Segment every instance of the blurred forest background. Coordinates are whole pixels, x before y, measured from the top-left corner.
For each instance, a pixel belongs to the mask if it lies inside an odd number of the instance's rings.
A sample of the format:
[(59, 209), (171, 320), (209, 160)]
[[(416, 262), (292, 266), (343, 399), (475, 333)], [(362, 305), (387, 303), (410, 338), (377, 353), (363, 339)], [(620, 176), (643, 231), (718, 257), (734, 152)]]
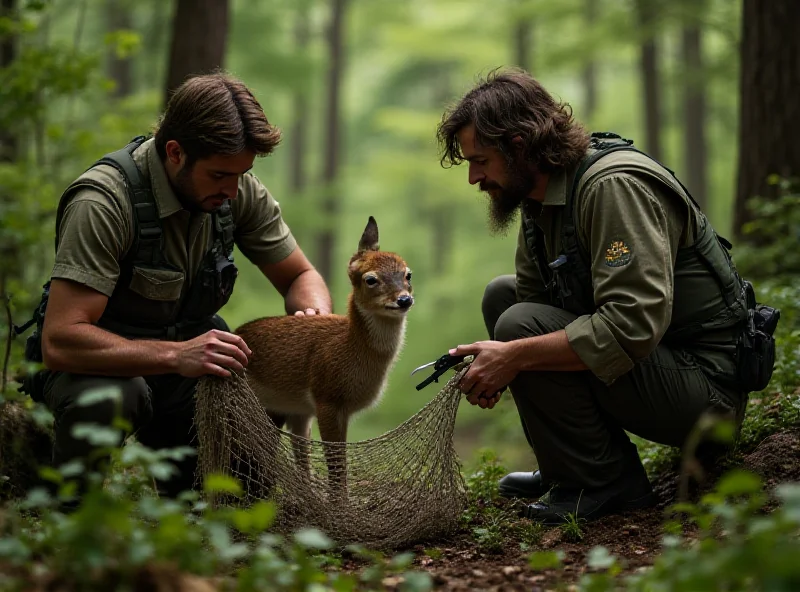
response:
[[(348, 289), (346, 263), (370, 214), (379, 222), (382, 248), (402, 253), (414, 271), (416, 304), (410, 313), (406, 346), (382, 403), (355, 419), (349, 439), (369, 439), (397, 426), (429, 402), (438, 385), (415, 391), (424, 374), (409, 376), (412, 369), (445, 353), (449, 347), (486, 338), (479, 306), (485, 285), (497, 274), (512, 273), (516, 234), (493, 238), (487, 231), (485, 198), (467, 182), (466, 167), (440, 168), (434, 130), (445, 108), (492, 68), (516, 64), (530, 71), (592, 131), (616, 131), (673, 169), (693, 193), (721, 234), (740, 239), (752, 214), (743, 205), (753, 195), (777, 195), (767, 176), (799, 171), (797, 94), (800, 66), (770, 58), (780, 40), (797, 34), (786, 12), (794, 0), (761, 3), (749, 0), (500, 0), (490, 3), (467, 0), (65, 0), (1, 0), (0, 17), (0, 278), (15, 324), (28, 320), (52, 265), (55, 207), (62, 188), (101, 155), (152, 129), (169, 93), (186, 75), (221, 67), (250, 85), (271, 121), (283, 130), (283, 142), (274, 155), (256, 162), (254, 172), (279, 200), (286, 219), (309, 257), (330, 283), (336, 312), (343, 313)], [(509, 395), (491, 412), (463, 405), (458, 420), (457, 446), (468, 464), (479, 446), (493, 446), (511, 468), (522, 469), (532, 463)], [(223, 315), (232, 327), (256, 317), (283, 313), (282, 300), (252, 265), (239, 256), (240, 280)], [(12, 369), (25, 340), (16, 339), (12, 353)]]

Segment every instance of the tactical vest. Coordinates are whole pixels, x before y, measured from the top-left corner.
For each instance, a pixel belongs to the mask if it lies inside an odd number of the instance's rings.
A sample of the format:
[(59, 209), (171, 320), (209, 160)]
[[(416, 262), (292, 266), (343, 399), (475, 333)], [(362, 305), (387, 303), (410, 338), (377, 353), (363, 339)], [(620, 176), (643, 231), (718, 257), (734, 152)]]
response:
[[(213, 328), (213, 316), (227, 303), (231, 295), (238, 272), (233, 262), (234, 224), (228, 199), (212, 214), (213, 240), (195, 275), (184, 279), (189, 285), (188, 291), (173, 299), (158, 298), (141, 287), (133, 288), (132, 283), (137, 275), (145, 277), (162, 270), (180, 271), (165, 260), (163, 234), (157, 207), (150, 184), (144, 181), (131, 154), (146, 140), (145, 136), (137, 136), (125, 147), (102, 157), (86, 171), (100, 165), (111, 165), (123, 176), (132, 208), (134, 225), (133, 244), (120, 263), (120, 273), (114, 290), (97, 325), (125, 337), (177, 341), (191, 339)], [(64, 191), (58, 207), (56, 223), (56, 245), (58, 245), (58, 230), (70, 195), (78, 188), (89, 186), (108, 194), (112, 189), (90, 178), (81, 177)]]
[[(176, 271), (164, 258), (164, 241), (157, 206), (149, 183), (145, 183), (131, 154), (147, 139), (139, 135), (122, 149), (105, 155), (86, 171), (103, 164), (113, 166), (123, 177), (132, 208), (134, 225), (133, 244), (120, 264), (120, 272), (116, 286), (97, 325), (124, 337), (179, 341), (193, 338), (213, 328), (228, 329), (216, 314), (230, 299), (238, 271), (233, 261), (234, 225), (228, 200), (212, 214), (213, 240), (193, 278), (186, 278), (190, 286), (184, 297), (168, 301), (150, 298), (145, 294), (131, 289), (131, 281), (135, 273), (163, 270)], [(39, 364), (43, 362), (41, 346), (43, 325), (49, 296), (50, 280), (44, 284), (41, 298), (30, 320), (22, 325), (12, 327), (18, 336), (34, 325), (34, 331), (26, 340), (25, 361)], [(21, 384), (18, 391), (29, 394), (34, 401), (43, 402), (43, 389), (50, 371), (44, 369), (26, 373), (18, 379)], [(79, 178), (68, 187), (61, 196), (57, 212), (55, 245), (58, 246), (58, 230), (70, 195), (79, 187), (89, 186), (111, 195), (113, 189), (91, 179)]]
[[(686, 345), (705, 332), (743, 327), (748, 314), (745, 290), (748, 284), (741, 279), (734, 266), (729, 253), (731, 243), (716, 233), (703, 215), (696, 239), (692, 245), (678, 250), (674, 273), (674, 298), (671, 322), (663, 338), (663, 342), (675, 345)], [(561, 234), (562, 251), (554, 261), (547, 261), (543, 235), (527, 205), (523, 207), (522, 221), (526, 243), (532, 258), (536, 263), (547, 288), (551, 304), (580, 316), (594, 313), (597, 308), (593, 296), (590, 256), (579, 242), (575, 226), (579, 181), (591, 166), (610, 153), (625, 150), (642, 154), (657, 164), (656, 170), (634, 165), (633, 169), (657, 179), (667, 185), (679, 196), (683, 194), (700, 210), (690, 193), (670, 170), (633, 146), (633, 142), (611, 133), (592, 133), (589, 152), (578, 167), (564, 206)], [(605, 174), (606, 170), (602, 169), (590, 178), (595, 179)]]

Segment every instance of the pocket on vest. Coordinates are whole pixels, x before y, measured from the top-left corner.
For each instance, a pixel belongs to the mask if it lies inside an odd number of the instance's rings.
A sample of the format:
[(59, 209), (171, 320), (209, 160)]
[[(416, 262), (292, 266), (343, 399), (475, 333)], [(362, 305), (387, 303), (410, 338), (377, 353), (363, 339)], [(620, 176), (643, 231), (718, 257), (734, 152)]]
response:
[(180, 298), (185, 280), (185, 273), (169, 270), (144, 268), (134, 266), (130, 284), (130, 290), (148, 299), (159, 301), (175, 301)]

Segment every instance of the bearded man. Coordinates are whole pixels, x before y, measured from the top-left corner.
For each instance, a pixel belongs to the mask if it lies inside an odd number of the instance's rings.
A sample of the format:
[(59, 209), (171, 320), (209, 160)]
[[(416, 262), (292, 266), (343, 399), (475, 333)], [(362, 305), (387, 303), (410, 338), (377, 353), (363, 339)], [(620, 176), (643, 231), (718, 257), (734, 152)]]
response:
[[(194, 393), (198, 377), (209, 374), (224, 377), (246, 368), (251, 351), (241, 337), (233, 334), (218, 313), (231, 297), (238, 271), (232, 260), (234, 245), (262, 273), (284, 299), (287, 314), (326, 314), (331, 312), (331, 297), (323, 279), (309, 262), (283, 219), (278, 202), (250, 170), (257, 156), (269, 156), (280, 142), (280, 130), (269, 122), (259, 102), (243, 82), (222, 72), (188, 79), (173, 93), (152, 138), (139, 137), (93, 164), (64, 190), (57, 210), (55, 263), (41, 304), (46, 306), (41, 333), (41, 356), (45, 369), (22, 384), (33, 399), (44, 402), (55, 416), (54, 466), (81, 459), (90, 467), (101, 468), (107, 457), (74, 429), (81, 424), (108, 426), (119, 415), (142, 444), (156, 449), (194, 446)], [(192, 454), (177, 463), (177, 473), (158, 482), (160, 493), (171, 497), (194, 486), (197, 457)], [(119, 391), (119, 399), (81, 400), (83, 393), (99, 388)]]
[(651, 506), (657, 500), (629, 433), (666, 445), (681, 446), (702, 413), (725, 414), (740, 424), (751, 388), (737, 373), (736, 350), (752, 302), (746, 302), (749, 284), (739, 277), (728, 253), (729, 243), (716, 234), (709, 221), (673, 173), (613, 133), (590, 134), (574, 120), (569, 106), (554, 99), (541, 84), (522, 70), (492, 72), (445, 114), (437, 130), (444, 166), (468, 162), (468, 182), (489, 195), (491, 231), (504, 233), (521, 212), (514, 274), (495, 278), (487, 286), (481, 308), (490, 339), (456, 347), (450, 354), (477, 356), (459, 385), (472, 404), (491, 410), (507, 385), (513, 396), (525, 434), (538, 462), (538, 471), (507, 474), (499, 484), (502, 495), (539, 499), (526, 506), (526, 517), (547, 524), (560, 523), (567, 512), (589, 521), (608, 514)]

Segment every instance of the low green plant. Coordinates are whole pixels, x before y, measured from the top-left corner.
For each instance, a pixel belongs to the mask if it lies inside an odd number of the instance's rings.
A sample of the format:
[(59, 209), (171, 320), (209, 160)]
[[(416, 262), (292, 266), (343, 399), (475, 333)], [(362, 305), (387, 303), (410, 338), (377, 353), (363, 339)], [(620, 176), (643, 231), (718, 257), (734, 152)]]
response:
[[(697, 592), (709, 592), (721, 590), (800, 590), (800, 523), (800, 483), (779, 484), (772, 497), (764, 491), (762, 480), (758, 475), (739, 469), (726, 472), (713, 491), (702, 497), (697, 504), (679, 503), (670, 508), (670, 517), (665, 524), (662, 552), (650, 568), (624, 576), (620, 575), (626, 566), (624, 559), (613, 556), (606, 547), (594, 547), (587, 556), (587, 564), (594, 572), (581, 577), (578, 588), (590, 592), (621, 590), (640, 592), (658, 590), (691, 590)], [(536, 553), (531, 556), (531, 565), (557, 569), (561, 564), (559, 557), (549, 554)]]
[[(402, 580), (402, 590), (421, 591), (432, 588), (429, 575), (412, 571), (413, 553), (389, 557), (353, 545), (346, 550), (367, 563), (359, 573), (340, 572), (341, 561), (335, 543), (319, 530), (305, 529), (283, 536), (271, 531), (277, 509), (271, 501), (261, 501), (247, 508), (213, 507), (204, 500), (216, 494), (241, 495), (240, 482), (226, 475), (208, 475), (203, 483), (203, 491), (186, 491), (177, 499), (159, 498), (152, 489), (153, 480), (169, 477), (175, 469), (172, 462), (194, 452), (190, 448), (153, 451), (134, 441), (117, 448), (124, 424), (116, 421), (113, 427), (74, 425), (73, 435), (88, 440), (111, 456), (113, 469), (108, 476), (88, 470), (79, 462), (43, 469), (42, 476), (51, 486), (32, 489), (25, 498), (10, 505), (0, 517), (0, 567), (0, 587), (4, 590), (28, 590), (34, 581), (56, 582), (65, 589), (123, 589), (130, 586), (142, 569), (165, 563), (186, 574), (222, 578), (227, 588), (243, 592), (254, 590), (329, 590), (380, 589), (382, 580), (390, 574)], [(89, 404), (105, 398), (119, 401), (119, 389), (105, 389), (86, 393), (78, 404)], [(87, 476), (87, 491), (76, 499), (76, 477)]]
[(563, 524), (559, 525), (562, 535), (567, 542), (578, 542), (582, 540), (584, 535), (583, 526), (585, 519), (579, 517), (577, 513), (570, 512), (565, 515)]

